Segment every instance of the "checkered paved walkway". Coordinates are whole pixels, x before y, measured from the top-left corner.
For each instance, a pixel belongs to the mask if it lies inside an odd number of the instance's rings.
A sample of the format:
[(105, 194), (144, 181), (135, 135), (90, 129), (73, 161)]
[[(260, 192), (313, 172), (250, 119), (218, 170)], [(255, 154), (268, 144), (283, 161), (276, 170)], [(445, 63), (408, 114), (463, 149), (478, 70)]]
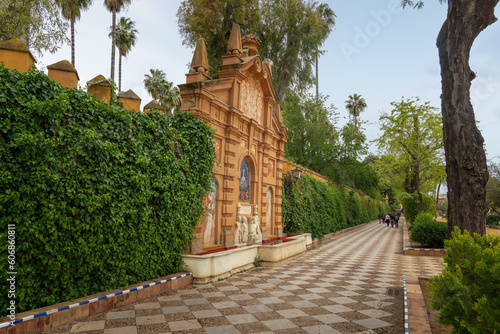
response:
[(103, 314), (75, 323), (51, 330), (50, 333), (134, 334), (139, 333), (207, 333), (211, 334), (252, 333), (404, 333), (402, 275), (427, 276), (439, 273), (442, 267), (442, 259), (438, 257), (414, 257), (402, 255), (402, 228), (391, 228), (377, 222), (372, 222), (356, 230), (337, 236), (331, 242), (311, 251), (294, 261), (278, 267), (261, 267), (236, 275), (223, 281), (203, 285), (193, 286)]

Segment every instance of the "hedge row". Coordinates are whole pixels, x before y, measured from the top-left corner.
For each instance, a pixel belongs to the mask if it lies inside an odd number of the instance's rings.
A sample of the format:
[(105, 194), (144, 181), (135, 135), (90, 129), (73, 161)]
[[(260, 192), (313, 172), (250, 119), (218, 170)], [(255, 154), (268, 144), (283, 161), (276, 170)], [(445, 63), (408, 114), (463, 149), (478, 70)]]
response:
[(348, 227), (358, 225), (376, 219), (381, 212), (388, 212), (389, 208), (386, 204), (358, 194), (347, 189), (339, 187), (333, 184), (327, 184), (307, 176), (303, 176), (295, 182), (289, 173), (284, 175), (282, 203), (282, 214), (285, 233), (311, 233), (313, 238), (321, 238), (326, 234), (338, 231)]
[[(39, 71), (31, 71), (25, 74), (5, 69), (2, 64), (0, 68), (0, 224), (0, 259), (0, 305), (7, 305), (7, 272), (14, 271), (7, 267), (7, 225), (15, 223), (16, 253), (15, 257), (16, 285), (16, 309), (18, 313), (177, 272), (181, 269), (182, 253), (192, 237), (195, 226), (203, 211), (202, 199), (210, 188), (214, 159), (213, 132), (208, 125), (186, 113), (178, 113), (168, 118), (159, 113), (138, 113), (102, 103), (81, 90), (64, 88)], [(0, 314), (5, 315), (5, 307)]]

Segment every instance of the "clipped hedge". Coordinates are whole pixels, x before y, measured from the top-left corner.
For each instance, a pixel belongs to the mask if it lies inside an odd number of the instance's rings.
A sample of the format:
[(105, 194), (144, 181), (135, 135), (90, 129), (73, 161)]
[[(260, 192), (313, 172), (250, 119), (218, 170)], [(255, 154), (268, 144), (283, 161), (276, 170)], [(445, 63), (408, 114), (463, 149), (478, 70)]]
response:
[[(210, 188), (214, 159), (213, 132), (208, 125), (186, 113), (178, 113), (168, 118), (159, 113), (138, 113), (102, 103), (81, 90), (64, 88), (37, 70), (23, 74), (0, 67), (0, 238), (7, 241), (7, 224), (15, 224), (16, 248), (16, 313), (120, 287), (177, 272), (181, 269), (183, 251), (189, 243), (196, 225), (203, 211), (202, 199)], [(6, 292), (7, 258), (7, 243), (0, 244), (0, 282), (2, 291)], [(1, 293), (0, 304), (7, 305), (7, 293)]]
[(447, 223), (443, 222), (439, 222), (434, 220), (432, 214), (428, 213), (421, 213), (415, 218), (415, 223), (412, 227), (410, 237), (411, 240), (418, 242), (425, 246), (434, 247), (444, 247), (444, 242), (448, 237), (448, 228)]
[(456, 226), (452, 234), (452, 239), (445, 241), (445, 248), (448, 255), (443, 258), (446, 263), (441, 274), (431, 277), (429, 281), (430, 297), (431, 297), (430, 306), (440, 312), (439, 322), (447, 326), (453, 326), (452, 333), (500, 333), (500, 237), (493, 234), (483, 235), (475, 234), (473, 239), (466, 230), (463, 235)]
[(381, 212), (388, 211), (388, 207), (383, 203), (360, 195), (347, 189), (339, 187), (333, 184), (327, 184), (305, 175), (295, 182), (289, 173), (284, 175), (283, 180), (282, 213), (285, 233), (311, 233), (313, 238), (321, 238), (326, 234), (335, 232), (348, 227), (358, 225), (376, 219)]

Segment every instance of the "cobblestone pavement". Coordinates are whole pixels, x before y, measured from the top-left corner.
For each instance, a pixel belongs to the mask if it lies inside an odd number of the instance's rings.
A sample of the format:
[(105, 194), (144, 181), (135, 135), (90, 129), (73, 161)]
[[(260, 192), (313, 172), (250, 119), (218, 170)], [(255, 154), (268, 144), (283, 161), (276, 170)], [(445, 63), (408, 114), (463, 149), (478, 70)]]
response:
[(204, 285), (195, 285), (84, 320), (51, 330), (51, 333), (127, 334), (132, 333), (205, 333), (211, 334), (252, 333), (404, 333), (403, 286), (402, 275), (427, 276), (440, 273), (443, 260), (439, 257), (415, 257), (402, 255), (402, 228), (391, 228), (373, 221), (359, 228), (337, 236), (329, 243), (310, 251), (296, 260), (277, 267), (260, 267), (234, 276), (225, 280)]

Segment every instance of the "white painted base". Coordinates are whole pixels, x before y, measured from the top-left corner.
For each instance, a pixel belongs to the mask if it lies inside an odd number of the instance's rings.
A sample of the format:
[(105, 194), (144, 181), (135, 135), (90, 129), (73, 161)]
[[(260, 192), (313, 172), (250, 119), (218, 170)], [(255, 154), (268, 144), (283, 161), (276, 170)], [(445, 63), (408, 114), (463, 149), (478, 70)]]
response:
[(312, 244), (311, 234), (300, 234), (286, 239), (291, 240), (284, 243), (273, 245), (256, 245), (241, 247), (211, 254), (201, 255), (184, 255), (183, 258), (185, 263), (184, 270), (191, 272), (195, 283), (201, 284), (226, 278), (237, 272), (254, 267), (254, 262), (256, 258), (260, 259), (262, 265), (267, 266), (279, 265), (288, 260), (298, 257), (304, 253), (308, 244)]

